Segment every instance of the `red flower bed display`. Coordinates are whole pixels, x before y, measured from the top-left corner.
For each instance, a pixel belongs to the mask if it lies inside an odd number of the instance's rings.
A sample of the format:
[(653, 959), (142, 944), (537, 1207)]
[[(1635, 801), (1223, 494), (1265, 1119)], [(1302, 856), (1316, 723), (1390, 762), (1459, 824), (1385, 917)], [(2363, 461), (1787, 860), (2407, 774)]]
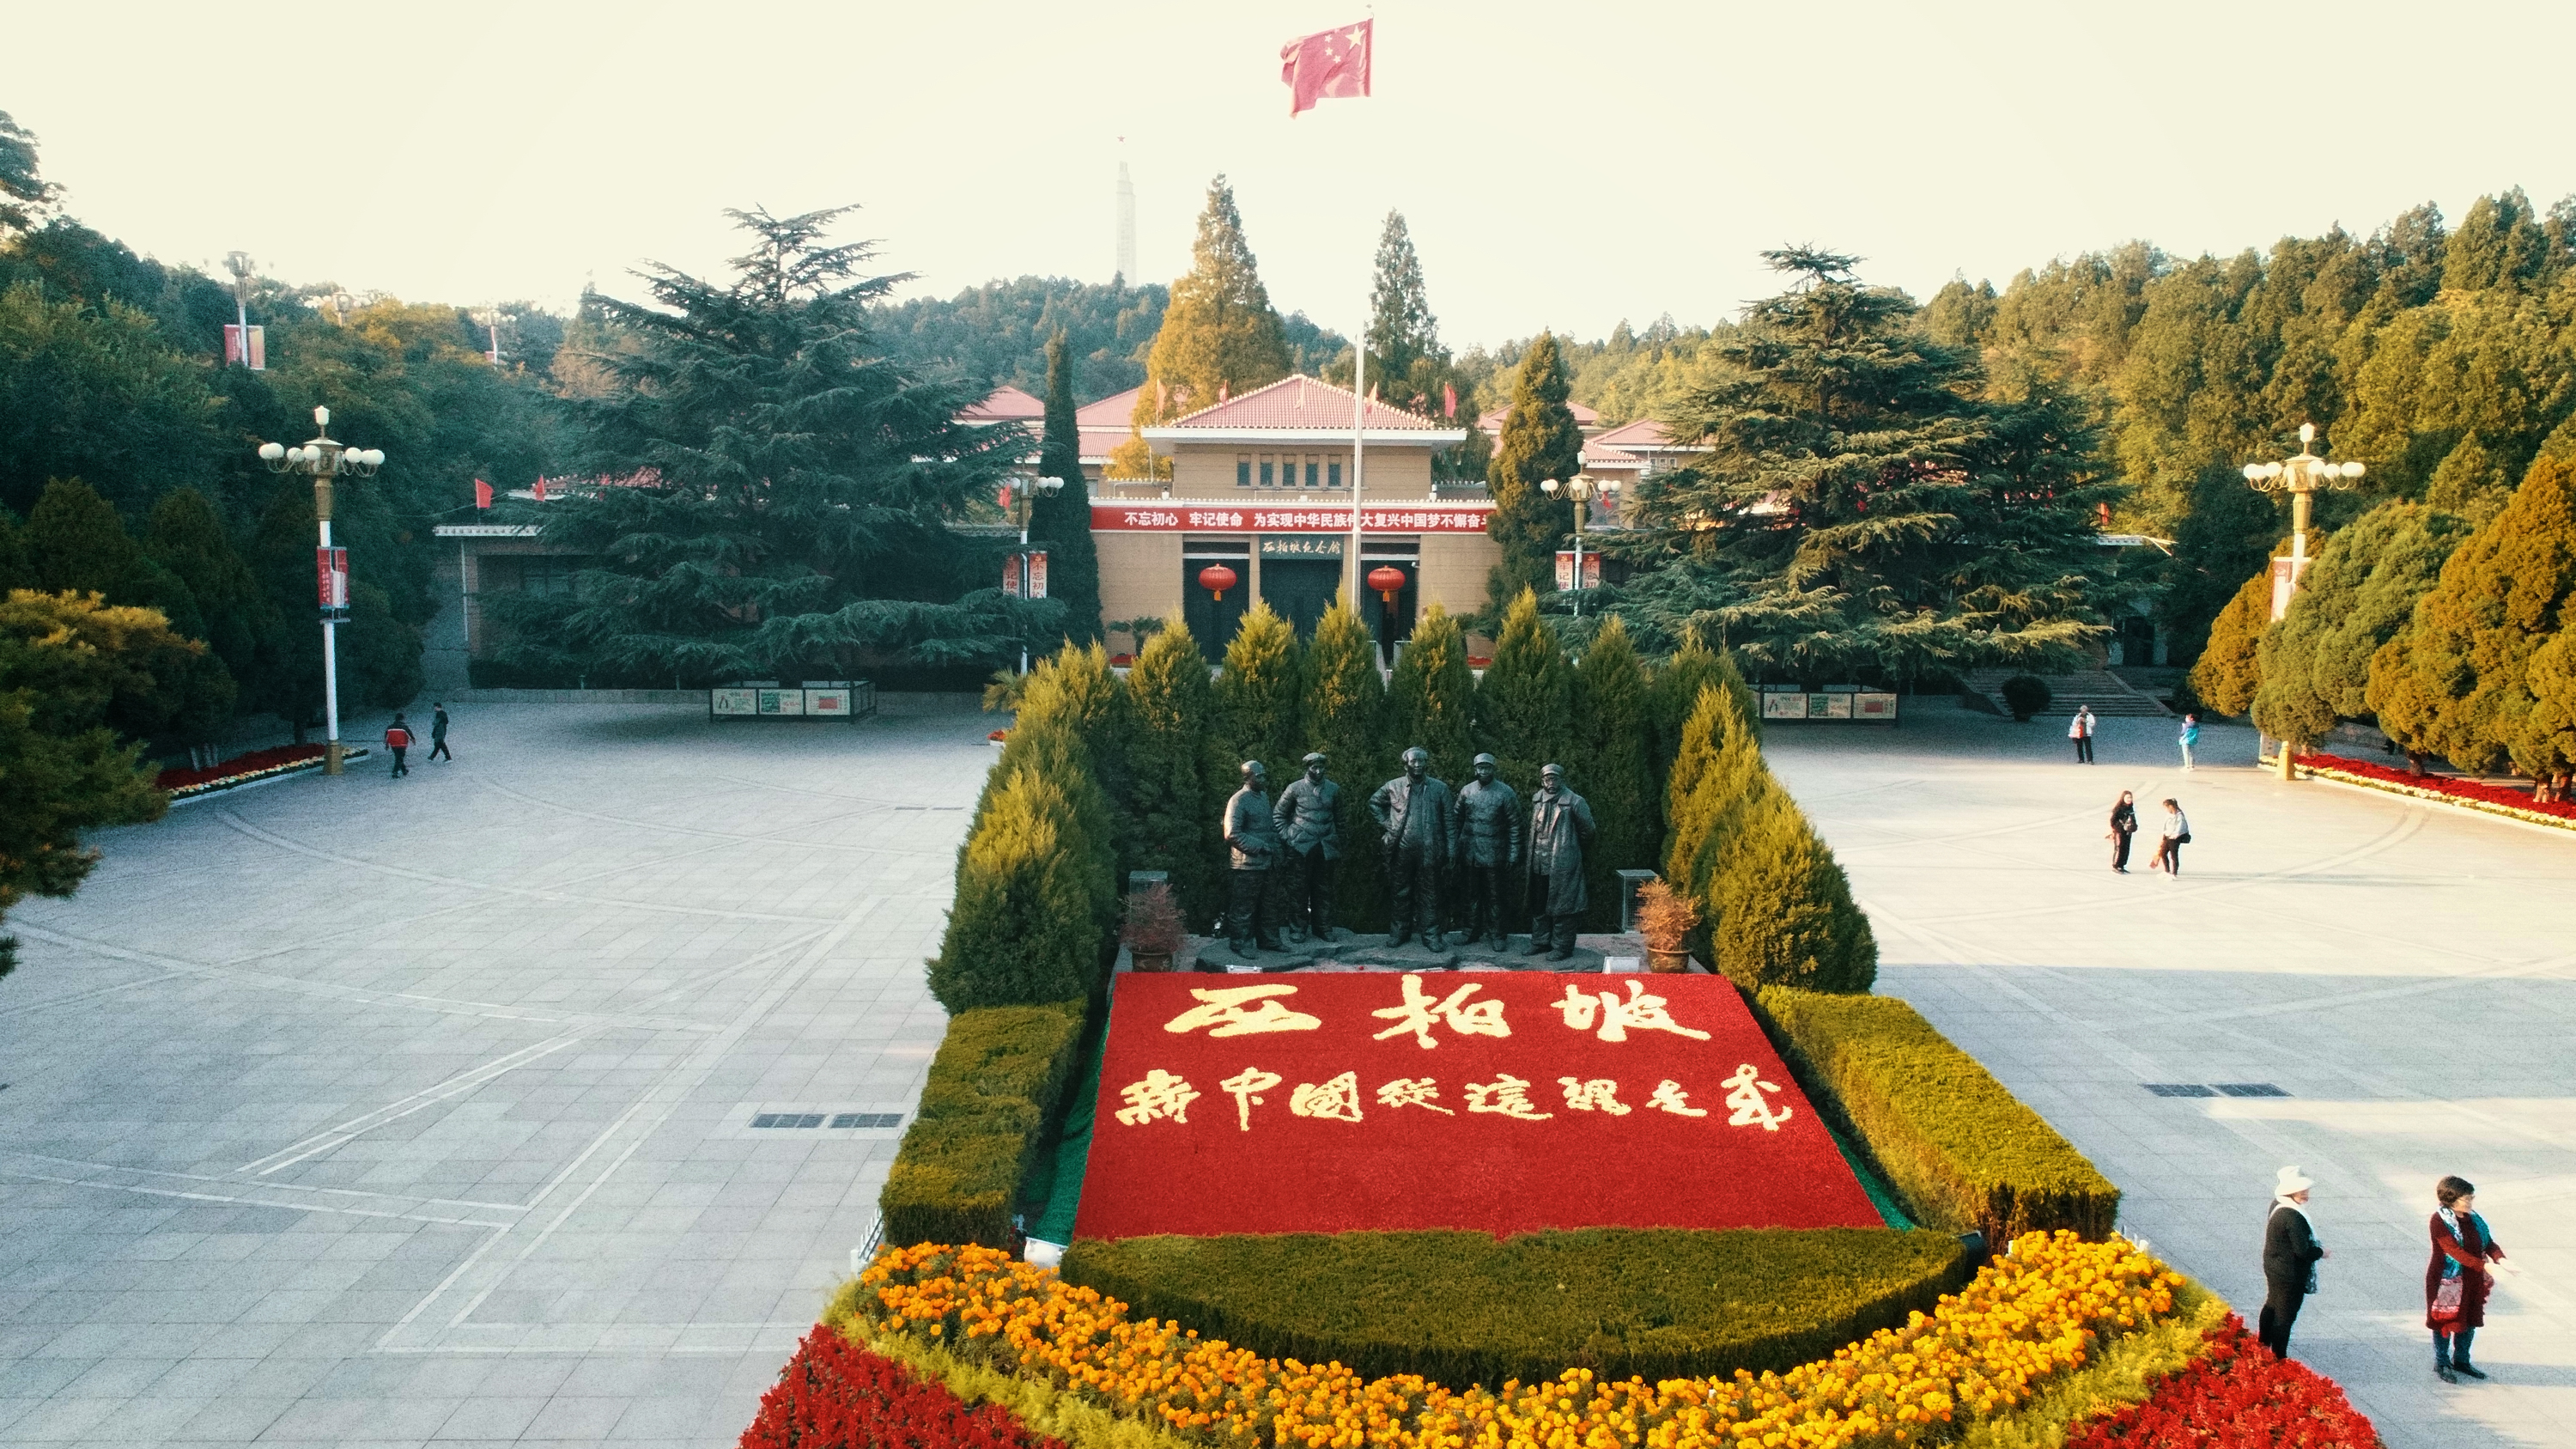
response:
[(2065, 1449), (2261, 1449), (2290, 1446), (2306, 1449), (2374, 1449), (2380, 1442), (2369, 1420), (2350, 1405), (2339, 1385), (2294, 1361), (2278, 1360), (2249, 1334), (2234, 1314), (2208, 1336), (2206, 1354), (2186, 1368), (2159, 1381), (2150, 1399), (2074, 1429), (2065, 1441)]
[(2295, 757), (2299, 767), (2328, 778), (2337, 778), (2422, 798), (2446, 800), (2497, 813), (2544, 823), (2576, 825), (2576, 802), (2535, 802), (2529, 790), (2487, 784), (2476, 780), (2430, 775), (2414, 776), (2402, 769), (2336, 755), (2304, 753)]
[(742, 1449), (821, 1449), (821, 1445), (857, 1449), (1065, 1449), (1061, 1441), (1032, 1434), (1012, 1414), (995, 1405), (970, 1408), (946, 1387), (918, 1379), (906, 1366), (852, 1344), (834, 1329), (818, 1325), (809, 1333), (762, 1401), (756, 1419), (738, 1441)]
[(248, 752), (207, 768), (173, 768), (161, 770), (156, 782), (158, 788), (182, 798), (212, 789), (227, 787), (317, 764), (324, 758), (325, 746), (317, 744), (279, 746)]

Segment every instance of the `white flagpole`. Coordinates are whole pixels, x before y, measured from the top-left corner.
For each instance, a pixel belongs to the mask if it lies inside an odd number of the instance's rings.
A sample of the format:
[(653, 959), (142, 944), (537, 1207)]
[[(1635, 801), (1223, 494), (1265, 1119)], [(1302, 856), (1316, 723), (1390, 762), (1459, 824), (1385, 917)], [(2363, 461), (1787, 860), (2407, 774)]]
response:
[(1362, 327), (1356, 346), (1355, 394), (1353, 436), (1354, 446), (1351, 486), (1353, 513), (1350, 543), (1351, 563), (1351, 601), (1355, 611), (1361, 608), (1364, 595), (1364, 571), (1362, 566), (1361, 523), (1365, 407), (1366, 403), (1366, 328)]

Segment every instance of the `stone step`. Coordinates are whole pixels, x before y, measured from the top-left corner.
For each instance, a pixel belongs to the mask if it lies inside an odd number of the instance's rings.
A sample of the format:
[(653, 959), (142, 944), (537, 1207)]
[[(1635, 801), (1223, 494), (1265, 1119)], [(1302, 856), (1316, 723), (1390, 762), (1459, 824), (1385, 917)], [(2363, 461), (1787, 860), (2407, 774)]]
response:
[[(2173, 714), (2159, 699), (2137, 690), (2107, 671), (2090, 670), (2040, 676), (2048, 685), (2053, 699), (2045, 713), (2071, 716), (2078, 704), (2089, 705), (2097, 717), (2168, 718)], [(1994, 704), (1998, 711), (2009, 715), (2001, 694), (2001, 685), (2018, 671), (1998, 670), (1976, 670), (1965, 676), (1965, 685)]]

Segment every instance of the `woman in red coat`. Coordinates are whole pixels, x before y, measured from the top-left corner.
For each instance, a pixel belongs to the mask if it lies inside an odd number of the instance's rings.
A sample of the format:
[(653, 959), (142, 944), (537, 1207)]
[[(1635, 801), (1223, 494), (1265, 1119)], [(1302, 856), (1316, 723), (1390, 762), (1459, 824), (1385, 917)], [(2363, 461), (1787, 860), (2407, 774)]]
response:
[[(2474, 1185), (2459, 1177), (2446, 1175), (2437, 1185), (2438, 1209), (2429, 1222), (2432, 1252), (2426, 1275), (2427, 1323), (2433, 1335), (2436, 1372), (2446, 1382), (2457, 1383), (2461, 1375), (2483, 1380), (2489, 1377), (2470, 1362), (2471, 1343), (2476, 1329), (2483, 1325), (2483, 1308), (2493, 1281), (2492, 1263), (2500, 1263), (2506, 1256), (2474, 1209)], [(2446, 1304), (2443, 1299), (2447, 1287), (2456, 1301)]]

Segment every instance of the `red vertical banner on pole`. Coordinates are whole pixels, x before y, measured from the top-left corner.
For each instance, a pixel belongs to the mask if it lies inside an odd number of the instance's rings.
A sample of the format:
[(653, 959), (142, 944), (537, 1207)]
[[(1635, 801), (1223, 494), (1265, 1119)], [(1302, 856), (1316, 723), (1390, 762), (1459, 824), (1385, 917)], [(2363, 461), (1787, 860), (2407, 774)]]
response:
[(1047, 554), (1042, 550), (1034, 550), (1029, 553), (1027, 567), (1029, 582), (1028, 597), (1035, 599), (1047, 598), (1048, 565)]
[(1021, 557), (1016, 553), (1005, 556), (1002, 577), (1002, 588), (1006, 595), (1018, 597), (1020, 593)]
[(349, 596), (347, 549), (338, 547), (317, 547), (317, 602), (323, 618), (328, 621), (347, 621)]

